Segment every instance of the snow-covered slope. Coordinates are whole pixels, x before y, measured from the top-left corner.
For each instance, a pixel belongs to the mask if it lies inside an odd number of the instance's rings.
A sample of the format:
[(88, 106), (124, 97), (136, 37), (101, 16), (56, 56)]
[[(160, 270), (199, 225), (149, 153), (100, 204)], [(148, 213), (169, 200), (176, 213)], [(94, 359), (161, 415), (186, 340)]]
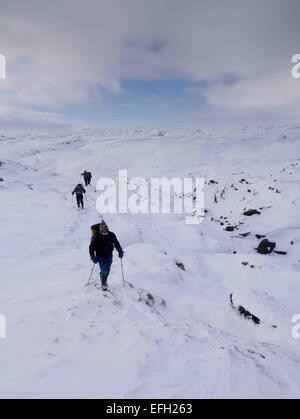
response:
[[(0, 311), (7, 319), (7, 339), (0, 339), (0, 397), (300, 397), (300, 341), (291, 338), (292, 316), (300, 311), (300, 190), (300, 127), (258, 127), (254, 128), (200, 129), (118, 131), (83, 130), (75, 133), (27, 134), (3, 134), (0, 138), (0, 188), (1, 200), (0, 213), (1, 245)], [(90, 226), (101, 219), (95, 208), (97, 194), (93, 184), (88, 190), (85, 211), (78, 211), (70, 194), (84, 169), (92, 170), (94, 183), (101, 176), (116, 177), (120, 168), (127, 169), (129, 177), (170, 177), (197, 176), (206, 178), (205, 205), (207, 212), (204, 222), (198, 225), (186, 225), (182, 216), (174, 215), (117, 214), (104, 216), (111, 229), (116, 233), (125, 250), (124, 267), (127, 283), (123, 288), (119, 258), (115, 256), (109, 283), (111, 292), (104, 294), (94, 286), (98, 281), (98, 271), (94, 271), (91, 286), (85, 286), (92, 266), (88, 253)], [(255, 234), (265, 235), (288, 255), (260, 255), (254, 250), (259, 242)], [(241, 305), (262, 320), (258, 326), (231, 307), (230, 294), (236, 307)], [(244, 209), (259, 209), (261, 215), (243, 216)], [(226, 226), (235, 226), (234, 232), (225, 231)]]

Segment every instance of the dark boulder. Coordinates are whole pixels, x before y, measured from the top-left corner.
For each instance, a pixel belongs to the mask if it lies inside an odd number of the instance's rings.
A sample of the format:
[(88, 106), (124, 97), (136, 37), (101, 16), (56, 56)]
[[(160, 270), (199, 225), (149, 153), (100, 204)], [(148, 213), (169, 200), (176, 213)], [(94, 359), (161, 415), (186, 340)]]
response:
[(246, 216), (251, 216), (256, 214), (260, 215), (261, 213), (255, 209), (250, 209), (246, 211), (242, 214)]
[(235, 227), (233, 226), (227, 226), (225, 230), (229, 232), (230, 232), (234, 231)]
[(276, 243), (274, 242), (269, 242), (269, 240), (267, 239), (263, 239), (259, 244), (257, 249), (256, 249), (258, 253), (263, 254), (268, 254), (272, 252), (275, 248), (276, 247)]
[(186, 271), (184, 264), (182, 262), (176, 261), (176, 263), (177, 267), (184, 271)]

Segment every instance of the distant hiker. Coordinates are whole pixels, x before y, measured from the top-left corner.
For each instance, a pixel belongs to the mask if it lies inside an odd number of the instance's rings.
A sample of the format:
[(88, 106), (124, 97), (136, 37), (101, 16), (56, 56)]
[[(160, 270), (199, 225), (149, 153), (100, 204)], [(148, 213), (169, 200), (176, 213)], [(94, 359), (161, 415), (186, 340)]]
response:
[(123, 258), (124, 253), (118, 240), (115, 234), (109, 231), (108, 226), (104, 222), (99, 225), (99, 234), (95, 235), (92, 239), (89, 248), (90, 257), (95, 264), (99, 263), (100, 271), (100, 276), (101, 284), (103, 291), (107, 290), (107, 279), (109, 275), (112, 262), (113, 258), (113, 251), (115, 247), (117, 249), (120, 258)]
[(80, 175), (84, 177), (85, 185), (86, 186), (90, 185), (92, 176), (91, 172), (89, 172), (85, 170), (85, 171)]
[(81, 205), (82, 208), (84, 208), (83, 199), (83, 193), (85, 194), (86, 192), (82, 184), (78, 184), (75, 188), (72, 193), (72, 196), (75, 192), (76, 196), (77, 203), (78, 209)]

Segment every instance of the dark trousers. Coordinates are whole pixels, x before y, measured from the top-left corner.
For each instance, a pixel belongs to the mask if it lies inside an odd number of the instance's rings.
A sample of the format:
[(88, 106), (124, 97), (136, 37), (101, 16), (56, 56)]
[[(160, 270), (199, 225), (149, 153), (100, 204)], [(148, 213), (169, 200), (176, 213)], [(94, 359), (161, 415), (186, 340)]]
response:
[(86, 186), (90, 185), (91, 179), (90, 177), (85, 177), (84, 179), (85, 183), (85, 187)]
[(98, 257), (98, 261), (100, 270), (100, 278), (102, 279), (103, 283), (106, 283), (110, 272), (110, 268), (112, 263), (113, 258), (111, 254), (110, 256), (102, 257)]
[(83, 199), (83, 195), (76, 195), (77, 205), (78, 207), (82, 206), (80, 207), (84, 208)]

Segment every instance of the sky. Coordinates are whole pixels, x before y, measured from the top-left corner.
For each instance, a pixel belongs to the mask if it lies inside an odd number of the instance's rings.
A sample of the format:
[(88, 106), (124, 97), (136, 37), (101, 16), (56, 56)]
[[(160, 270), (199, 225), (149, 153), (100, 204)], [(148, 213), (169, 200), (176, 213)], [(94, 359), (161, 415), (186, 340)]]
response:
[(0, 126), (4, 129), (51, 129), (87, 126), (117, 128), (199, 126), (203, 124), (298, 123), (300, 116), (300, 80), (291, 78), (292, 56), (300, 52), (300, 0), (190, 0), (25, 0), (0, 0), (0, 53), (6, 57), (6, 79), (0, 79)]

